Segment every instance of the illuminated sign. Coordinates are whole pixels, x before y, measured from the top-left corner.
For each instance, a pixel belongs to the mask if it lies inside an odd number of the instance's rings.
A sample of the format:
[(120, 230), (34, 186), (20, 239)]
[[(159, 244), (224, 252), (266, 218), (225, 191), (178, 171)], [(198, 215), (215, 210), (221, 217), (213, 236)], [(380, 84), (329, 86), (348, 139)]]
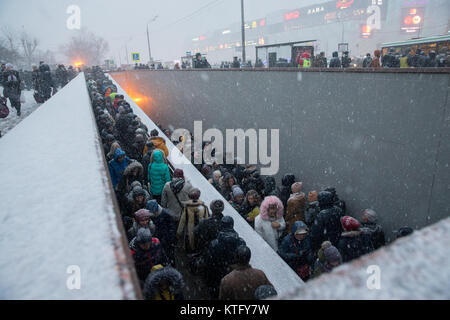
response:
[(299, 18), (300, 17), (300, 13), (297, 9), (296, 11), (289, 12), (284, 15), (285, 16), (285, 20), (288, 21)]
[(207, 38), (204, 36), (200, 36), (199, 39), (201, 41), (205, 40)]
[(350, 8), (354, 2), (354, 0), (339, 0), (336, 4), (336, 8), (341, 9), (343, 9)]
[(140, 62), (140, 53), (132, 53), (132, 58), (133, 62)]
[(226, 34), (232, 33), (231, 32), (231, 30), (226, 30), (221, 33), (225, 35)]
[(419, 31), (422, 27), (425, 13), (425, 9), (423, 8), (403, 8), (402, 11), (402, 25), (401, 30), (402, 30), (407, 33), (415, 33)]
[(361, 37), (367, 39), (371, 38), (372, 36), (372, 27), (368, 25), (362, 25), (361, 28)]
[(325, 10), (326, 9), (322, 6), (318, 7), (317, 7), (309, 9), (308, 10), (307, 14), (309, 15), (314, 14), (321, 13), (319, 12), (324, 12)]
[(259, 23), (260, 27), (261, 27), (265, 26), (266, 22), (266, 19), (262, 19), (262, 21), (261, 19)]

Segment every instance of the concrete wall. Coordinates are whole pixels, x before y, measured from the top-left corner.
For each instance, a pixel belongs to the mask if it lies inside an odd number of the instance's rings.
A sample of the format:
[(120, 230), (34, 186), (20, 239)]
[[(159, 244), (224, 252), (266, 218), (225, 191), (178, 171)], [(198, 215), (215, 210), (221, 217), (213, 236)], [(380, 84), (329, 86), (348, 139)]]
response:
[(204, 130), (215, 127), (221, 130), (243, 128), (280, 129), (280, 171), (276, 178), (279, 182), (284, 173), (293, 172), (304, 184), (305, 192), (335, 185), (339, 194), (347, 203), (350, 213), (359, 219), (362, 209), (370, 207), (377, 211), (389, 239), (392, 230), (405, 225), (420, 228), (449, 216), (450, 182), (450, 115), (448, 95), (450, 78), (449, 73), (335, 72), (237, 71), (135, 71), (111, 74), (132, 97), (145, 97), (140, 105), (153, 120), (167, 126), (192, 130), (194, 120), (203, 120)]

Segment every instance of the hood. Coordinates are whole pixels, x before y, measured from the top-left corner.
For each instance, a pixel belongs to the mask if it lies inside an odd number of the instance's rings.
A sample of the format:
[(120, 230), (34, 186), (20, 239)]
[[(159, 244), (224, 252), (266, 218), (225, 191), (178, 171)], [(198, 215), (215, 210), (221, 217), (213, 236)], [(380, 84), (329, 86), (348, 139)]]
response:
[(278, 208), (276, 218), (279, 219), (283, 217), (284, 211), (284, 207), (281, 201), (278, 197), (274, 196), (267, 196), (262, 203), (260, 209), (260, 214), (262, 219), (265, 220), (269, 220), (268, 211), (269, 206), (272, 205), (276, 204)]
[(294, 235), (295, 235), (295, 232), (300, 229), (304, 229), (308, 228), (306, 224), (302, 221), (297, 221), (293, 224), (291, 234)]
[(333, 204), (333, 194), (329, 192), (325, 191), (321, 191), (318, 195), (319, 207), (320, 205), (321, 210), (325, 208), (331, 207)]
[(165, 145), (165, 140), (161, 137), (153, 137), (149, 140), (152, 142), (155, 147), (155, 148), (159, 148), (160, 146)]
[(180, 292), (184, 286), (184, 281), (182, 276), (180, 272), (175, 269), (171, 267), (166, 267), (152, 272), (147, 278), (145, 282), (144, 289), (144, 294), (147, 299), (151, 299), (155, 297), (158, 293), (159, 289), (159, 284), (164, 280), (169, 283), (169, 290), (172, 294), (176, 294)]
[(293, 174), (286, 174), (282, 179), (282, 185), (290, 188), (295, 182), (295, 175)]
[(164, 157), (162, 151), (158, 150), (155, 150), (152, 155), (153, 159), (153, 162), (156, 163), (164, 163)]
[(137, 161), (133, 161), (131, 164), (130, 163), (126, 169), (125, 169), (124, 173), (125, 177), (127, 175), (135, 169), (137, 168), (138, 170), (138, 175), (141, 176), (143, 175), (143, 168), (142, 164)]
[(125, 156), (127, 154), (120, 148), (119, 148), (115, 150), (114, 155), (114, 160), (117, 161), (121, 156)]
[(228, 216), (224, 216), (221, 220), (220, 225), (220, 229), (221, 231), (226, 230), (233, 229), (234, 227), (234, 219), (232, 217)]

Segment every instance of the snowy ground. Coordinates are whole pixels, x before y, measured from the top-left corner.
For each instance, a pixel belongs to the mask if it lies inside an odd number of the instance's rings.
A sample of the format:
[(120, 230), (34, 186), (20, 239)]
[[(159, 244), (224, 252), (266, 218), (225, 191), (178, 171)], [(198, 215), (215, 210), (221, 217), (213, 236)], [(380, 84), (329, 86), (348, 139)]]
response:
[(113, 194), (103, 156), (100, 141), (87, 90), (84, 75), (80, 75), (20, 123), (0, 140), (0, 260), (0, 299), (135, 299), (136, 296), (129, 267), (132, 263), (126, 245), (122, 240), (117, 223), (117, 214), (113, 202)]
[(338, 267), (329, 274), (325, 274), (311, 281), (295, 292), (279, 297), (283, 299), (314, 300), (319, 299), (342, 300), (370, 300), (374, 299), (393, 300), (450, 300), (450, 253), (449, 249), (450, 239), (450, 217), (438, 223), (415, 232), (411, 235), (397, 240), (391, 244), (352, 262)]
[[(17, 116), (16, 109), (10, 107), (9, 99), (8, 102), (8, 106), (10, 109), (10, 113), (8, 117), (4, 119), (0, 119), (0, 129), (2, 136), (3, 136), (13, 128), (19, 123), (27, 117), (39, 107), (39, 104), (36, 103), (33, 96), (34, 91), (23, 91), (25, 99), (25, 103), (22, 104), (21, 113), (22, 113), (20, 117)], [(0, 92), (4, 89), (0, 88)]]

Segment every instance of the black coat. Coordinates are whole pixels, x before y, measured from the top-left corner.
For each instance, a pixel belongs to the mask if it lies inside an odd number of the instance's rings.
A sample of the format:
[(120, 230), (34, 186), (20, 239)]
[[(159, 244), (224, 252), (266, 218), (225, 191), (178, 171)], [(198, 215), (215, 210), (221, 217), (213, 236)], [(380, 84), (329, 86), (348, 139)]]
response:
[(154, 236), (160, 240), (162, 245), (166, 251), (172, 246), (176, 244), (176, 228), (175, 223), (172, 217), (166, 209), (162, 209), (161, 213), (160, 213), (155, 217), (150, 217), (155, 226), (156, 231)]
[(385, 235), (383, 231), (381, 226), (375, 223), (363, 223), (361, 229), (363, 235), (367, 236), (371, 242), (373, 246), (373, 249), (376, 250), (383, 246), (385, 246), (386, 242), (385, 239)]
[(152, 245), (148, 251), (143, 250), (136, 242), (136, 237), (130, 243), (131, 253), (135, 263), (135, 267), (138, 277), (141, 281), (145, 281), (153, 266), (160, 264), (166, 267), (169, 263), (168, 259), (158, 239), (154, 238), (152, 240)]
[(352, 231), (350, 232), (344, 232), (341, 237), (338, 243), (337, 248), (341, 254), (343, 262), (348, 262), (358, 258), (363, 255), (369, 253), (373, 251), (373, 247), (371, 242), (367, 238), (362, 235), (361, 231)]
[(20, 99), (21, 91), (21, 79), (18, 71), (12, 70), (8, 70), (10, 71), (5, 71), (3, 74), (3, 82), (4, 90), (3, 94), (6, 98), (15, 99)]
[(197, 242), (197, 247), (200, 252), (205, 253), (209, 247), (210, 243), (218, 237), (219, 233), (220, 222), (224, 215), (214, 215), (211, 217), (206, 219), (202, 219), (199, 223), (194, 229), (194, 235)]
[(341, 68), (342, 64), (341, 66), (341, 60), (337, 57), (333, 57), (330, 61), (329, 69), (330, 68)]
[(337, 245), (342, 231), (341, 221), (340, 220), (343, 215), (342, 210), (335, 206), (331, 206), (320, 211), (311, 227), (311, 233), (313, 241), (313, 246), (314, 250), (318, 250), (324, 241), (329, 241), (335, 246)]

